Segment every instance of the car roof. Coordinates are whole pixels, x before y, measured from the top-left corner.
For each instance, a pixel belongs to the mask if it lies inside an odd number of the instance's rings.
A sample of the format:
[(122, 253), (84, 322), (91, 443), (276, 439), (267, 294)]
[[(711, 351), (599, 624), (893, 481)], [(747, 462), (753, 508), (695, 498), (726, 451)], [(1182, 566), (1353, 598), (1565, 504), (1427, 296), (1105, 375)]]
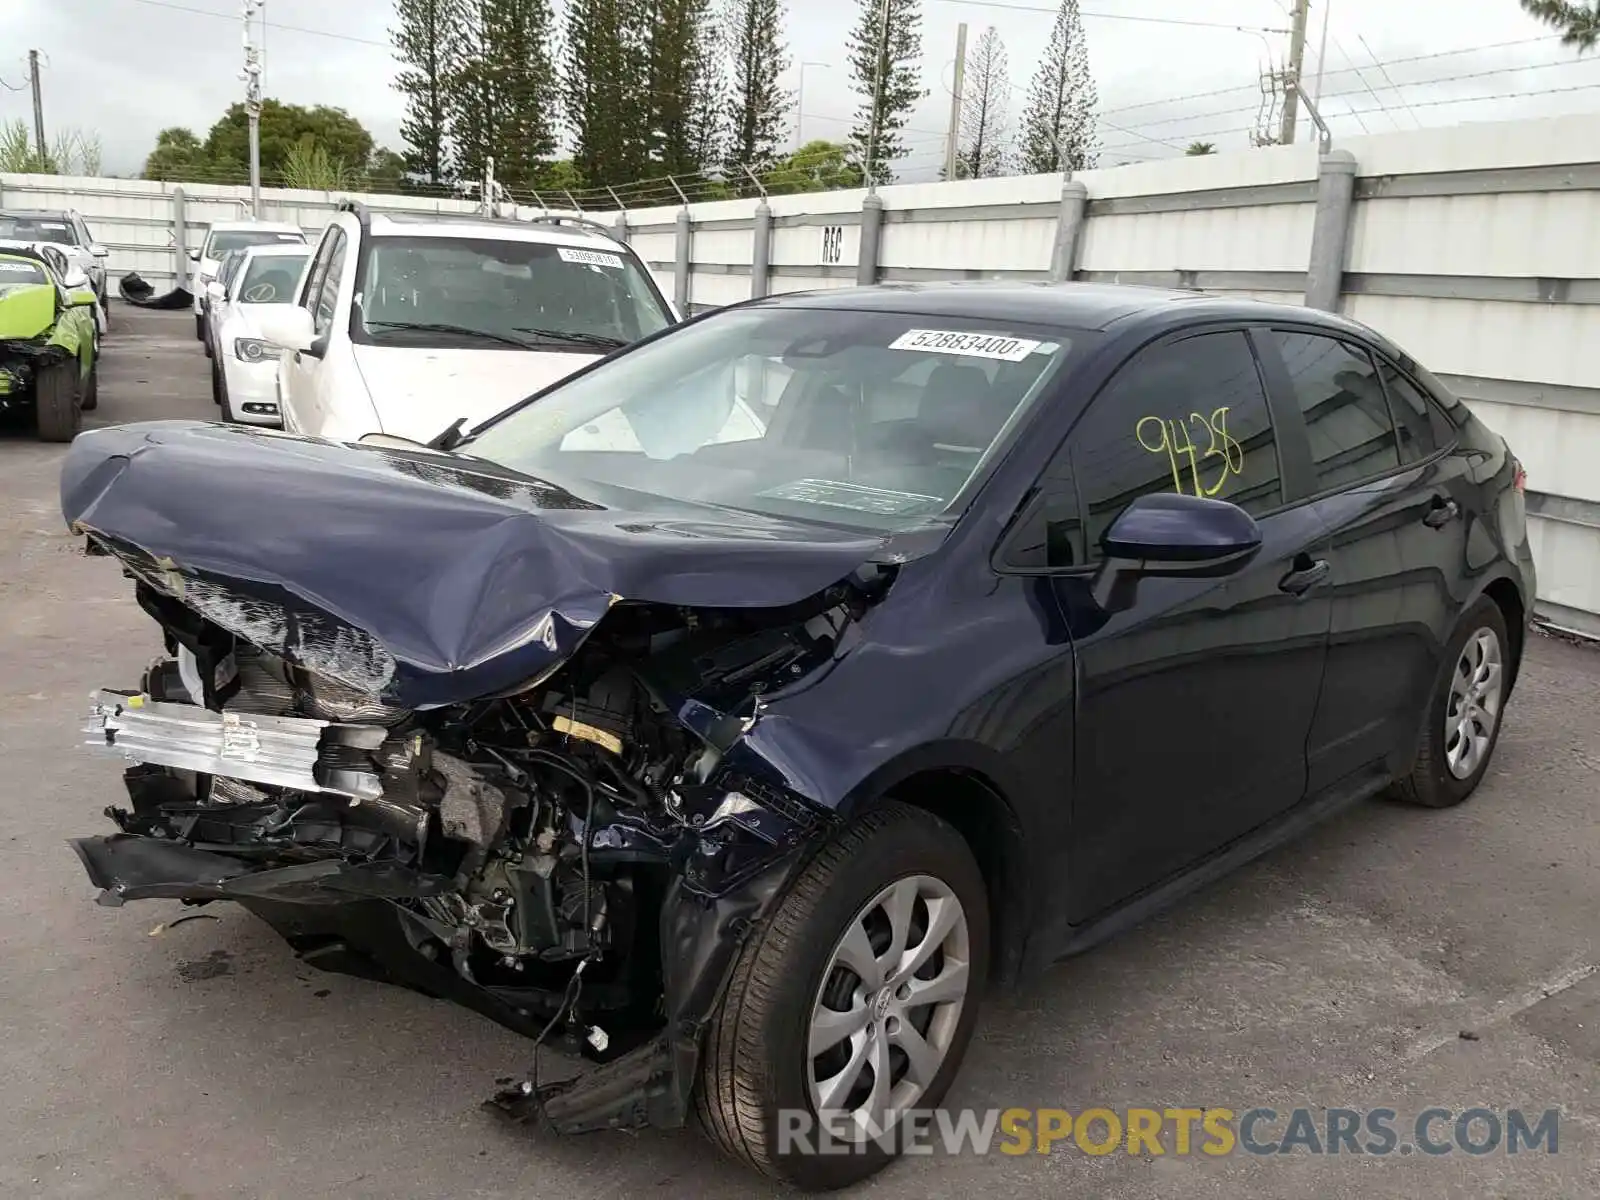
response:
[(231, 232), (257, 229), (268, 232), (291, 232), (303, 234), (303, 230), (299, 225), (289, 222), (246, 220), (230, 220), (209, 222), (209, 232)]
[(8, 207), (0, 207), (0, 216), (35, 219), (50, 219), (69, 220), (74, 214), (74, 210), (59, 210), (27, 209)]
[(850, 309), (949, 318), (1007, 320), (1086, 330), (1105, 330), (1122, 323), (1182, 324), (1215, 320), (1291, 320), (1371, 335), (1362, 325), (1337, 315), (1293, 305), (1131, 284), (1020, 282), (938, 282), (910, 284), (889, 283), (855, 288), (785, 294), (756, 302), (765, 306)]
[(235, 254), (243, 258), (286, 256), (306, 257), (315, 249), (308, 244), (282, 243), (269, 243), (240, 248), (229, 252), (230, 256)]
[(602, 247), (615, 252), (626, 245), (607, 234), (577, 225), (488, 218), (467, 214), (422, 214), (369, 210), (370, 229), (375, 236), (404, 236), (454, 238), (468, 237), (593, 248)]

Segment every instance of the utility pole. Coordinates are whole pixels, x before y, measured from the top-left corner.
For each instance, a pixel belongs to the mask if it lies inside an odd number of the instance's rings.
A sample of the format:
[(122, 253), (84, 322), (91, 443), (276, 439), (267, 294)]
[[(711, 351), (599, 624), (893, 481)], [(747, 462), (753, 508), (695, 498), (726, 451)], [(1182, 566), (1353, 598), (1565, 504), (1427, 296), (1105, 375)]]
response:
[(958, 27), (954, 75), (945, 164), (945, 180), (952, 180), (956, 178), (959, 137), (959, 127), (964, 87), (964, 70), (968, 24), (962, 22)]
[(29, 50), (29, 64), (37, 156), (42, 170), (46, 162), (48, 153), (45, 137), (42, 104), (42, 85), (39, 62), (39, 50)]
[(869, 193), (876, 193), (875, 157), (878, 129), (884, 115), (881, 110), (884, 79), (887, 65), (888, 39), (889, 0), (881, 0), (879, 32), (874, 77), (873, 105), (869, 122), (865, 161), (866, 182)]
[(1310, 0), (1295, 0), (1290, 41), (1289, 60), (1285, 75), (1285, 94), (1279, 141), (1283, 144), (1291, 144), (1295, 141), (1300, 81), (1302, 76)]
[(246, 107), (249, 125), (249, 161), (252, 217), (260, 219), (260, 121), (262, 108), (261, 87), (262, 64), (260, 51), (253, 40), (253, 21), (264, 6), (264, 0), (244, 0), (242, 11), (243, 25), (244, 67), (240, 77), (246, 84)]

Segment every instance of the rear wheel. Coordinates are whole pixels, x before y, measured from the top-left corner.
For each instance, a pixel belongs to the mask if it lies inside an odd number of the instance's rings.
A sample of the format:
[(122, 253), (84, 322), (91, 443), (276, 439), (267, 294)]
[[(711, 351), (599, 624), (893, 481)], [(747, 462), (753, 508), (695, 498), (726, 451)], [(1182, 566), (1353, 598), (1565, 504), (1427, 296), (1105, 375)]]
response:
[(741, 947), (726, 995), (708, 1028), (696, 1101), (701, 1126), (725, 1152), (767, 1175), (808, 1190), (840, 1188), (872, 1175), (893, 1159), (907, 1113), (935, 1109), (953, 1082), (971, 1037), (988, 964), (989, 922), (984, 881), (964, 840), (952, 827), (928, 813), (897, 802), (870, 810), (833, 837), (809, 863), (767, 923)]
[(1440, 676), (1431, 694), (1415, 764), (1410, 774), (1396, 782), (1392, 790), (1395, 798), (1428, 807), (1447, 808), (1465, 801), (1480, 783), (1496, 747), (1509, 679), (1508, 635), (1502, 610), (1487, 596), (1476, 602), (1465, 614), (1447, 650)]
[(195, 335), (197, 340), (204, 341), (205, 337), (204, 319), (202, 315), (196, 313), (195, 318)]
[(42, 440), (50, 442), (70, 442), (81, 427), (81, 410), (79, 402), (76, 359), (46, 367), (38, 372), (36, 378), (36, 418), (38, 434)]

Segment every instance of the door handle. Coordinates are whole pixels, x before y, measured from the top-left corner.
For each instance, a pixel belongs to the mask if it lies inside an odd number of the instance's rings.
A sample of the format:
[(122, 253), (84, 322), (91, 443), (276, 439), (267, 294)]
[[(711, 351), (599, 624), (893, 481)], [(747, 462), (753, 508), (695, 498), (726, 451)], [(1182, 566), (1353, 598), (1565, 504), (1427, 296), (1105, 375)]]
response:
[(1435, 496), (1428, 512), (1423, 519), (1423, 523), (1429, 527), (1435, 529), (1441, 528), (1457, 517), (1460, 512), (1459, 504), (1453, 499), (1445, 499)]
[(1313, 562), (1302, 555), (1295, 560), (1295, 568), (1280, 580), (1279, 587), (1281, 591), (1298, 596), (1326, 581), (1331, 571), (1331, 564), (1326, 560), (1317, 560)]

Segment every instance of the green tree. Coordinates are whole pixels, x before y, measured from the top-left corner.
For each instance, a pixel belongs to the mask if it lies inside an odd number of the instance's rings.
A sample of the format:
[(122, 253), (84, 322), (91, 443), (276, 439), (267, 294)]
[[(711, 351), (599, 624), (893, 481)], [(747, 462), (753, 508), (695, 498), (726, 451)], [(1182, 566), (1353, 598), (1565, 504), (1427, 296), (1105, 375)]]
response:
[(381, 147), (375, 150), (364, 174), (363, 190), (385, 193), (401, 193), (412, 189), (412, 185), (408, 177), (411, 170), (407, 156), (386, 148)]
[(468, 0), (461, 57), (448, 88), (451, 114), (450, 127), (456, 169), (465, 177), (481, 178), (487, 157), (494, 157), (496, 179), (512, 188), (525, 188), (534, 183), (544, 162), (555, 151), (555, 108), (558, 91), (549, 42), (552, 15), (548, 0)]
[(1203, 141), (1194, 141), (1189, 144), (1185, 151), (1185, 156), (1205, 156), (1215, 154), (1216, 150), (1214, 143)]
[(450, 124), (450, 80), (459, 68), (465, 15), (464, 0), (396, 0), (397, 27), (390, 34), (397, 60), (403, 65), (392, 86), (405, 97), (405, 115), (399, 128), (406, 147), (405, 169), (437, 185), (450, 179), (450, 151), (448, 143)]
[[(919, 0), (861, 0), (861, 15), (848, 40), (847, 60), (852, 72), (854, 90), (861, 96), (850, 140), (864, 163), (871, 143), (871, 174), (878, 184), (892, 180), (891, 164), (908, 153), (900, 135), (916, 103), (929, 94), (921, 87), (919, 67), (921, 49)], [(881, 92), (876, 85), (881, 73)]]
[(171, 127), (158, 132), (155, 147), (147, 157), (142, 172), (143, 179), (178, 182), (206, 180), (209, 166), (201, 140), (191, 131), (180, 127)]
[(1600, 40), (1600, 0), (1521, 0), (1523, 9), (1561, 33), (1563, 44), (1575, 47), (1580, 53), (1593, 49)]
[(719, 98), (715, 93), (717, 77), (709, 0), (650, 0), (643, 9), (645, 20), (644, 32), (646, 137), (651, 174), (696, 174), (709, 165), (706, 154), (712, 147)]
[[(371, 134), (345, 110), (321, 105), (308, 108), (268, 99), (263, 102), (260, 123), (260, 163), (263, 180), (270, 183), (281, 179), (291, 150), (307, 136), (325, 151), (330, 163), (341, 164), (346, 171), (360, 171), (370, 160), (375, 146)], [(205, 160), (212, 171), (227, 173), (236, 180), (248, 179), (248, 117), (244, 103), (234, 103), (209, 131), (204, 148)]]
[(731, 87), (725, 110), (728, 130), (727, 159), (730, 166), (744, 163), (759, 174), (777, 161), (792, 105), (790, 93), (779, 86), (779, 79), (790, 63), (782, 36), (780, 0), (727, 0), (723, 20), (731, 70)]
[(967, 68), (959, 116), (959, 138), (957, 165), (960, 176), (968, 178), (993, 177), (1004, 173), (1007, 132), (1007, 114), (1010, 89), (1006, 51), (996, 29), (990, 26), (979, 38)]
[(851, 146), (824, 140), (812, 140), (761, 175), (763, 185), (771, 195), (838, 190), (863, 187), (865, 178)]
[(1062, 0), (1045, 53), (1032, 81), (1021, 134), (1023, 168), (1032, 173), (1084, 170), (1095, 165), (1098, 149), (1095, 120), (1098, 95), (1090, 71), (1078, 0)]
[(568, 0), (565, 11), (562, 89), (566, 119), (574, 144), (573, 163), (593, 186), (630, 182), (645, 177), (648, 159), (649, 101), (639, 85), (647, 77), (643, 0)]

